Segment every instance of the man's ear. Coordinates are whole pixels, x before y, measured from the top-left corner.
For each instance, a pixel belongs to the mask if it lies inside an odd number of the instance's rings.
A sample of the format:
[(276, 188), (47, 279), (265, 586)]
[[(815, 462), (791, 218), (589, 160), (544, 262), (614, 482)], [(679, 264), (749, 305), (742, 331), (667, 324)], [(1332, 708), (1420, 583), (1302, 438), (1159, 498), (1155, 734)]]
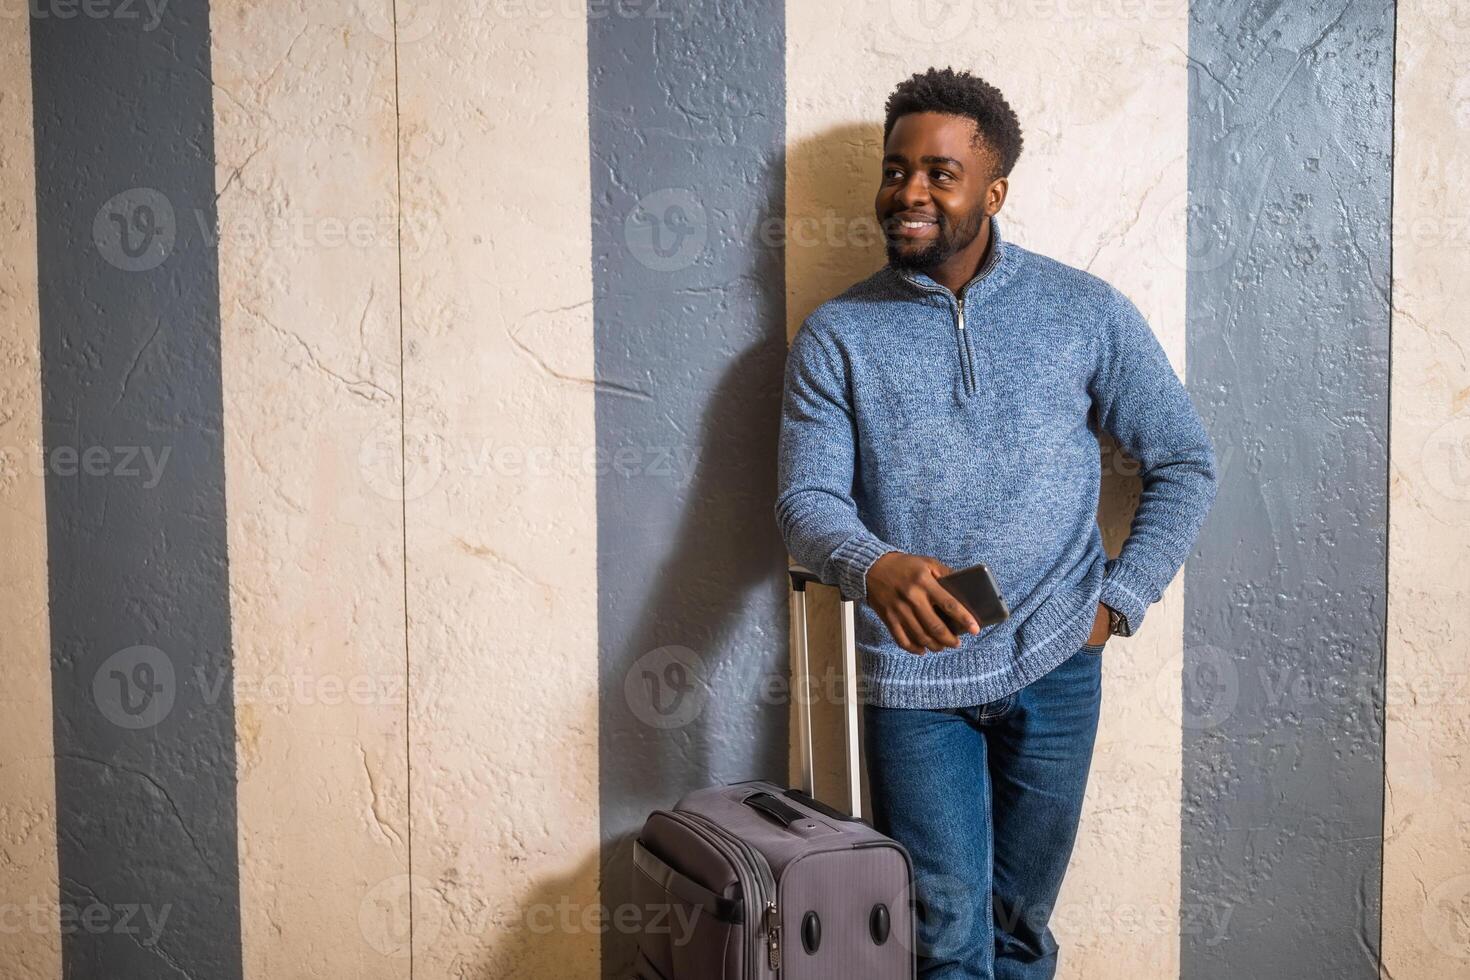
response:
[(986, 205), (986, 210), (989, 215), (993, 215), (1001, 211), (1008, 193), (1008, 177), (1003, 176), (992, 182), (987, 192)]

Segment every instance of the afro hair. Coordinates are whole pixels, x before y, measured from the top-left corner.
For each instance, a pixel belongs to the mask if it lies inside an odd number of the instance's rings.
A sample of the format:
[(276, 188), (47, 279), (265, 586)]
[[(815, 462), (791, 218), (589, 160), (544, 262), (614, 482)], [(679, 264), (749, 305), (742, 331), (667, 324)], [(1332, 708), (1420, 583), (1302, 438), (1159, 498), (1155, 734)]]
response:
[(957, 72), (947, 66), (943, 70), (931, 68), (898, 84), (885, 106), (884, 140), (885, 144), (898, 117), (915, 112), (937, 112), (966, 117), (975, 121), (978, 135), (996, 157), (995, 178), (1008, 176), (1019, 157), (1023, 143), (1021, 129), (1016, 115), (999, 90), (984, 80), (965, 71)]

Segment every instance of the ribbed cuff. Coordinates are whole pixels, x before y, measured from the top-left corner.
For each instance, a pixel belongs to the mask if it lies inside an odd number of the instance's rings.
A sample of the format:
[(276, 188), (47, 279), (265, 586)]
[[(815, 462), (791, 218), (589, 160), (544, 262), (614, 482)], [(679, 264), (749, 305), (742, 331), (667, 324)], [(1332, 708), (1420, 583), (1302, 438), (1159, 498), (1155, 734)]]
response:
[(1144, 572), (1134, 566), (1114, 557), (1106, 562), (1100, 600), (1103, 604), (1115, 609), (1125, 617), (1129, 636), (1136, 635), (1148, 608), (1156, 599), (1153, 587)]
[(857, 600), (866, 598), (866, 579), (868, 570), (877, 559), (886, 553), (900, 550), (870, 535), (858, 534), (847, 540), (835, 550), (830, 559), (838, 567), (838, 586), (844, 598)]

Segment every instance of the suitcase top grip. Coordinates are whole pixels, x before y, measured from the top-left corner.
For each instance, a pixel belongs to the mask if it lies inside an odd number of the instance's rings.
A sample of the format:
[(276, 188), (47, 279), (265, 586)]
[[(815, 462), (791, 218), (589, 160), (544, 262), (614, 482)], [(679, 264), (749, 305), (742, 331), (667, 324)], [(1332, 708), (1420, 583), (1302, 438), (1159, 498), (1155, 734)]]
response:
[(785, 803), (778, 797), (763, 791), (746, 796), (741, 802), (745, 805), (751, 807), (772, 817), (788, 829), (793, 824), (801, 820), (806, 819), (805, 815)]
[(820, 813), (831, 818), (848, 822), (856, 822), (867, 825), (867, 821), (849, 814), (845, 814), (816, 799), (800, 789), (793, 788), (785, 791), (785, 795)]

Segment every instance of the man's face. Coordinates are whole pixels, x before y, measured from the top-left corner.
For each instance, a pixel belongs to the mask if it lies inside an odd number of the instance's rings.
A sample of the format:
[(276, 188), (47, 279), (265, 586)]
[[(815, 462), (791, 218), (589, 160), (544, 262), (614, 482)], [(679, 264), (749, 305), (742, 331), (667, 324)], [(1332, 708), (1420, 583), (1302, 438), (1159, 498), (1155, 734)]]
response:
[(974, 242), (988, 216), (984, 210), (994, 164), (988, 151), (975, 145), (976, 125), (970, 118), (934, 112), (901, 115), (895, 122), (885, 146), (881, 180), (875, 203), (876, 216), (884, 232), (889, 263), (897, 268), (928, 272)]

